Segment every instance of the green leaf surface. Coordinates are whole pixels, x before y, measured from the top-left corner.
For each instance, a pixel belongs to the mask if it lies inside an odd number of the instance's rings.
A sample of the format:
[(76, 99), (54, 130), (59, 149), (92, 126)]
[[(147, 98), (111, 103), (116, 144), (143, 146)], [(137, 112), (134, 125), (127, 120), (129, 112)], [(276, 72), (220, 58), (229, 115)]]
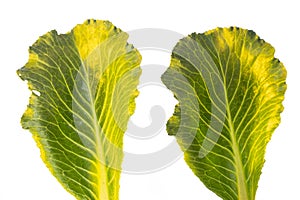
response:
[(70, 33), (58, 35), (56, 31), (51, 31), (40, 37), (30, 48), (29, 62), (17, 72), (22, 79), (28, 81), (29, 88), (32, 92), (29, 104), (21, 120), (23, 128), (29, 129), (41, 152), (41, 157), (49, 169), (66, 190), (78, 199), (85, 200), (119, 200), (119, 184), (121, 165), (123, 157), (123, 136), (127, 127), (127, 123), (135, 108), (134, 100), (138, 93), (137, 88), (139, 77), (141, 73), (140, 65), (141, 57), (137, 50), (127, 43), (128, 35), (107, 21), (93, 20), (88, 20), (83, 24), (77, 25)]
[(271, 138), (273, 132), (280, 122), (280, 114), (283, 110), (282, 102), (286, 88), (286, 71), (283, 65), (274, 56), (274, 47), (260, 39), (253, 31), (233, 27), (231, 28), (220, 28), (200, 34), (194, 33), (180, 40), (173, 50), (170, 67), (162, 76), (163, 83), (172, 91), (179, 102), (175, 109), (173, 116), (168, 120), (167, 129), (169, 135), (175, 135), (176, 139), (184, 153), (185, 161), (199, 179), (211, 190), (223, 199), (230, 200), (254, 200), (264, 161), (264, 156), (267, 144)]

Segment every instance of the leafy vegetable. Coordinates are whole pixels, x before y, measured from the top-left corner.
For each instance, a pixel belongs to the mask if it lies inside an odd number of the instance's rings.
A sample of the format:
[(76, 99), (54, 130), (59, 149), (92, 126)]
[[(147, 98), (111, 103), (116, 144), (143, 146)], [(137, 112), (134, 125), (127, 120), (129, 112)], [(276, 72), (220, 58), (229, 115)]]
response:
[(32, 92), (29, 105), (21, 120), (23, 128), (30, 130), (41, 152), (41, 157), (49, 169), (67, 191), (74, 195), (77, 199), (96, 200), (114, 200), (119, 199), (119, 186), (120, 172), (123, 155), (123, 136), (130, 116), (135, 108), (134, 100), (138, 93), (136, 88), (141, 71), (139, 67), (141, 57), (137, 50), (127, 43), (128, 35), (107, 21), (87, 20), (84, 24), (78, 25), (69, 33), (60, 35), (55, 31), (51, 31), (39, 38), (30, 48), (29, 62), (17, 72), (22, 79), (28, 81), (29, 88)]
[(208, 188), (225, 200), (254, 200), (259, 179), (264, 162), (264, 157), (266, 146), (273, 132), (280, 122), (280, 114), (283, 110), (282, 102), (286, 88), (285, 80), (286, 74), (284, 66), (274, 56), (274, 50), (272, 46), (262, 40), (252, 31), (233, 27), (234, 28), (220, 28), (201, 34), (194, 33), (180, 40), (173, 50), (170, 68), (162, 75), (162, 81), (172, 91), (179, 102), (175, 109), (174, 114), (168, 121), (167, 130), (169, 135), (175, 135), (180, 147), (184, 152), (185, 160), (192, 170)]

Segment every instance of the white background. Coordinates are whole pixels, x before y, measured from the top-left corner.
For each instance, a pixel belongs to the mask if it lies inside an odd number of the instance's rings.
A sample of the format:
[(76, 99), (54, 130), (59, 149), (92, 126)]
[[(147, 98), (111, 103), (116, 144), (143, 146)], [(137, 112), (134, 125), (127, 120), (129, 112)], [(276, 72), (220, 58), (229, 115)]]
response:
[[(201, 32), (218, 27), (237, 26), (253, 30), (262, 38), (273, 45), (276, 49), (276, 57), (280, 59), (286, 67), (288, 72), (286, 98), (284, 102), (285, 109), (282, 115), (282, 122), (275, 132), (267, 148), (266, 161), (261, 177), (257, 194), (257, 200), (280, 199), (299, 200), (300, 172), (299, 155), (300, 151), (299, 106), (300, 66), (299, 56), (300, 52), (299, 27), (300, 11), (297, 1), (212, 1), (166, 1), (162, 0), (140, 1), (113, 1), (109, 0), (101, 1), (64, 1), (13, 0), (9, 1), (1, 1), (0, 6), (1, 21), (0, 26), (0, 55), (1, 60), (0, 69), (1, 92), (0, 99), (1, 112), (0, 164), (0, 200), (54, 200), (70, 200), (74, 198), (66, 192), (50, 173), (41, 161), (38, 150), (29, 132), (21, 129), (19, 122), (28, 102), (29, 92), (25, 83), (18, 78), (15, 71), (26, 63), (28, 56), (28, 47), (33, 44), (38, 37), (50, 30), (55, 29), (60, 33), (64, 33), (72, 29), (76, 24), (84, 22), (87, 18), (102, 19), (107, 19), (125, 31), (141, 28), (162, 28), (176, 31), (184, 35), (194, 32)], [(219, 198), (207, 189), (203, 185), (184, 163), (182, 158), (167, 168), (156, 173), (141, 175), (122, 174), (120, 194), (120, 200), (168, 200), (195, 199), (214, 200)], [(149, 121), (149, 115), (138, 102), (138, 111), (141, 124)], [(172, 96), (166, 92), (161, 97), (165, 102), (167, 115), (172, 115), (172, 109), (167, 108), (168, 101), (174, 103)], [(168, 65), (168, 55), (161, 55), (162, 59), (153, 58), (152, 60), (161, 60), (161, 64)], [(151, 98), (159, 98), (156, 93), (145, 90), (144, 96)], [(166, 131), (161, 131), (162, 137), (168, 138)], [(148, 151), (141, 146), (136, 146), (142, 151)], [(136, 147), (129, 149), (139, 151)]]

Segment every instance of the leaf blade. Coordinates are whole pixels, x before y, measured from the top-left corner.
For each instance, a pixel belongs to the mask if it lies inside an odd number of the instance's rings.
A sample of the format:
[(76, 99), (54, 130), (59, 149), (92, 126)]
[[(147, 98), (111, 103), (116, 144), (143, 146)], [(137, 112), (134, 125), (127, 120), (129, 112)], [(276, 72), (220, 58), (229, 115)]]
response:
[[(28, 81), (29, 89), (33, 91), (38, 91), (41, 95), (31, 94), (30, 103), (21, 120), (23, 128), (30, 130), (41, 151), (41, 157), (51, 172), (65, 188), (78, 199), (118, 199), (119, 184), (121, 164), (123, 158), (122, 145), (123, 135), (126, 129), (127, 122), (134, 109), (134, 99), (137, 95), (136, 89), (141, 71), (139, 67), (141, 58), (137, 50), (127, 44), (128, 35), (107, 21), (88, 20), (83, 24), (77, 25), (70, 33), (59, 35), (54, 30), (41, 37), (30, 49), (29, 62), (17, 72), (21, 78)], [(129, 82), (122, 89), (119, 84), (125, 81)]]
[[(274, 48), (259, 38), (254, 32), (237, 28), (219, 28), (202, 34), (194, 33), (179, 41), (173, 50), (170, 67), (161, 78), (164, 83), (173, 93), (180, 103), (176, 106), (173, 116), (168, 120), (167, 129), (169, 135), (174, 135), (184, 153), (187, 164), (206, 186), (224, 199), (254, 199), (258, 181), (264, 161), (264, 154), (267, 143), (270, 139), (273, 132), (280, 122), (280, 113), (283, 109), (282, 103), (286, 87), (285, 82), (286, 72), (283, 65), (274, 57)], [(181, 80), (192, 89), (176, 80), (178, 76), (182, 76)], [(191, 98), (195, 98), (192, 101), (193, 109), (189, 108)], [(191, 123), (192, 119), (196, 122)]]

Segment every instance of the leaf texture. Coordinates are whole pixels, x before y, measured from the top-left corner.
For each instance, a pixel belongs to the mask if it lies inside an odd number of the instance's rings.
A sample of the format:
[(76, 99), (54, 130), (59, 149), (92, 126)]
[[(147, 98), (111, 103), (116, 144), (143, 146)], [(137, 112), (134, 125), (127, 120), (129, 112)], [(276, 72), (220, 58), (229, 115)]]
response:
[(135, 108), (134, 98), (138, 95), (137, 86), (141, 71), (140, 67), (141, 57), (137, 50), (127, 43), (128, 34), (123, 32), (108, 21), (88, 20), (84, 23), (76, 26), (70, 33), (58, 35), (56, 31), (51, 31), (40, 37), (30, 48), (29, 62), (17, 72), (21, 79), (28, 81), (29, 88), (32, 92), (29, 104), (21, 120), (22, 128), (29, 129), (41, 152), (41, 156), (46, 165), (64, 188), (78, 199), (91, 200), (119, 200), (119, 184), (121, 165), (123, 157), (123, 137), (130, 116)]
[(253, 31), (232, 27), (230, 28), (219, 28), (200, 34), (194, 33), (180, 40), (173, 50), (170, 67), (162, 76), (163, 83), (172, 91), (179, 102), (175, 109), (174, 113), (167, 123), (167, 130), (169, 135), (175, 135), (176, 139), (184, 153), (185, 161), (199, 179), (211, 190), (223, 199), (230, 200), (254, 200), (259, 179), (264, 162), (264, 156), (267, 144), (273, 132), (280, 122), (280, 114), (283, 110), (282, 102), (286, 88), (286, 71), (282, 63), (274, 57), (274, 47), (259, 38)]

